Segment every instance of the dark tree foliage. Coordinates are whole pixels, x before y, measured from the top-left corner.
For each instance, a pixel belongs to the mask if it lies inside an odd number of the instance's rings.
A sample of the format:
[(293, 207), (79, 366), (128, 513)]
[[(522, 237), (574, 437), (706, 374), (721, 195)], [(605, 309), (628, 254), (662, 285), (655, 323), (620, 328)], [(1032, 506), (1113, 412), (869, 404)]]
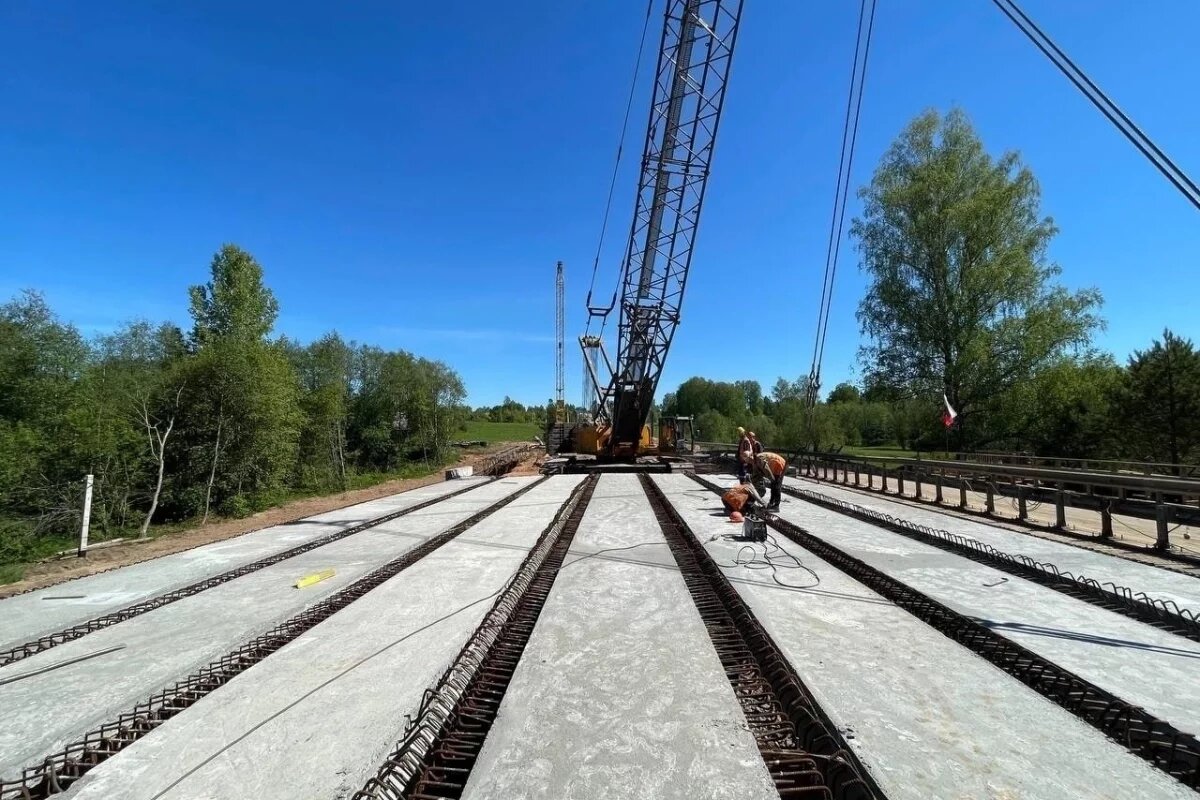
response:
[(41, 296), (30, 292), (0, 306), (0, 564), (36, 553), (39, 536), (76, 530), (84, 475), (95, 475), (92, 526), (97, 536), (143, 527), (151, 513), (156, 521), (201, 517), (210, 512), (241, 514), (276, 501), (292, 491), (345, 488), (360, 474), (393, 471), (415, 461), (442, 463), (463, 415), (464, 388), (458, 375), (446, 365), (407, 353), (346, 342), (332, 332), (309, 344), (271, 337), (279, 306), (253, 256), (233, 245), (226, 245), (212, 258), (208, 283), (190, 288), (192, 327), (189, 337), (175, 325), (135, 321), (88, 342), (74, 327), (58, 319)]

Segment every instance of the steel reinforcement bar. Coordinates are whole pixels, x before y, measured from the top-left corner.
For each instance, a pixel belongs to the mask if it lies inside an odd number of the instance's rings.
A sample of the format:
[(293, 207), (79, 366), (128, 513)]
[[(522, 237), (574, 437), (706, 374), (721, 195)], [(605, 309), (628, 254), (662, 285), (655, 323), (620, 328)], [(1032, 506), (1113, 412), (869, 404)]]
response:
[(399, 743), (374, 776), (354, 796), (354, 800), (460, 798), (484, 742), (600, 477), (594, 474), (583, 480), (542, 534), (514, 576), (437, 684), (427, 692), (417, 715), (411, 721)]
[[(768, 522), (774, 529), (949, 638), (966, 647), (1189, 787), (1200, 788), (1200, 740), (1061, 667), (867, 564), (788, 521), (775, 517)], [(698, 476), (692, 476), (696, 482), (717, 493), (723, 492), (722, 488)]]
[(295, 639), (491, 515), (547, 480), (540, 478), (413, 548), (317, 604), (242, 645), (167, 689), (158, 693), (111, 721), (88, 733), (59, 752), (49, 756), (39, 765), (25, 769), (19, 779), (11, 782), (0, 781), (0, 800), (38, 800), (64, 791), (93, 767), (116, 754)]
[(483, 485), (474, 481), (468, 486), (414, 505), (364, 522), (349, 528), (319, 537), (308, 542), (225, 572), (103, 615), (0, 652), (0, 668), (7, 665), (102, 629), (112, 626), (262, 569), (428, 507)]
[(837, 727), (827, 718), (795, 670), (659, 487), (648, 475), (641, 475), (641, 481), (653, 511), (691, 595), (781, 798), (829, 798), (856, 800), (885, 797), (882, 792), (848, 746)]
[(1200, 615), (1171, 601), (1153, 597), (1110, 582), (1102, 582), (1060, 569), (1052, 563), (1038, 561), (1022, 554), (1010, 554), (975, 539), (906, 520), (889, 514), (817, 493), (785, 485), (784, 492), (794, 497), (988, 565), (1114, 612), (1130, 617), (1195, 641), (1200, 641)]

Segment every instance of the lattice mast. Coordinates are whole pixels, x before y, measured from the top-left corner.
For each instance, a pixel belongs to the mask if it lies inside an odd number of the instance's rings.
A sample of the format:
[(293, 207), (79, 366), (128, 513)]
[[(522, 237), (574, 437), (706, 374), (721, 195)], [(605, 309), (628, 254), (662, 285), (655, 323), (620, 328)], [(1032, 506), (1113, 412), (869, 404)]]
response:
[(558, 261), (556, 273), (556, 356), (555, 401), (555, 422), (560, 425), (566, 423), (565, 388), (565, 289), (564, 266), (562, 261)]
[(609, 447), (613, 454), (635, 448), (652, 409), (653, 399), (677, 325), (692, 255), (743, 4), (742, 0), (667, 0), (662, 36), (633, 219), (622, 273), (617, 362), (606, 396), (611, 399), (612, 434)]

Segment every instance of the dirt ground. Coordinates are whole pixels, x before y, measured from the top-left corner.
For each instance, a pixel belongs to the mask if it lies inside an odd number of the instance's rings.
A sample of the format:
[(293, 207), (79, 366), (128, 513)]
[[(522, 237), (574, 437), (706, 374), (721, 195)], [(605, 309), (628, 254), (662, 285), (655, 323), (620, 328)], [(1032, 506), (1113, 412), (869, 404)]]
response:
[[(152, 539), (128, 541), (106, 547), (90, 550), (86, 557), (67, 556), (44, 560), (27, 566), (22, 580), (0, 586), (0, 599), (25, 592), (50, 586), (69, 580), (152, 559), (277, 525), (443, 481), (443, 470), (435, 473), (421, 478), (391, 480), (368, 488), (323, 496), (301, 499), (240, 519), (223, 519)], [(537, 474), (543, 454), (535, 452), (510, 474), (521, 475)], [(499, 447), (498, 443), (485, 451), (466, 455), (453, 466), (471, 466)]]
[(540, 474), (542, 466), (546, 458), (546, 454), (544, 450), (538, 450), (532, 452), (507, 474), (514, 476), (530, 476)]

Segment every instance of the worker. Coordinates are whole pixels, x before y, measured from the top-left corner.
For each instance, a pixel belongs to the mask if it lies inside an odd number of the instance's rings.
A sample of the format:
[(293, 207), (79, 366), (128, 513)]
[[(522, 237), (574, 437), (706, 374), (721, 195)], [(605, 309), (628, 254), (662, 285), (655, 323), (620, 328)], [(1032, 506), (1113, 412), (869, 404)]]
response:
[(760, 478), (770, 482), (771, 494), (770, 502), (767, 506), (767, 510), (778, 510), (780, 506), (783, 478), (787, 465), (786, 460), (780, 455), (770, 452), (762, 452), (755, 457), (754, 468), (754, 474), (756, 478)]
[(752, 450), (753, 455), (756, 457), (764, 451), (764, 446), (757, 438), (755, 432), (749, 431), (748, 436), (751, 442)]
[(739, 438), (737, 455), (738, 477), (740, 483), (746, 483), (749, 473), (753, 467), (753, 448), (751, 440), (744, 427), (738, 427), (737, 431)]
[(763, 504), (762, 497), (751, 484), (743, 482), (731, 488), (724, 493), (721, 497), (725, 512), (736, 522), (744, 514), (752, 511)]

